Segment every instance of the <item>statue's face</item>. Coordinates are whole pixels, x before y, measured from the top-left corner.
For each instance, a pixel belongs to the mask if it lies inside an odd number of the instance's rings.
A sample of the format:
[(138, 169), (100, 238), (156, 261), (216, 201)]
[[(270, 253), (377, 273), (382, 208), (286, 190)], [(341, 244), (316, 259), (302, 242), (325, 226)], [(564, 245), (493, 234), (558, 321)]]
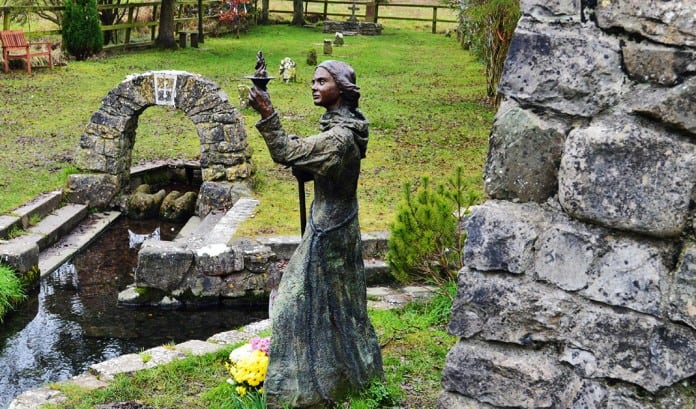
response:
[(334, 110), (340, 107), (342, 103), (340, 90), (332, 76), (326, 69), (320, 67), (315, 70), (312, 86), (311, 85), (313, 101), (315, 105), (324, 107), (328, 110)]

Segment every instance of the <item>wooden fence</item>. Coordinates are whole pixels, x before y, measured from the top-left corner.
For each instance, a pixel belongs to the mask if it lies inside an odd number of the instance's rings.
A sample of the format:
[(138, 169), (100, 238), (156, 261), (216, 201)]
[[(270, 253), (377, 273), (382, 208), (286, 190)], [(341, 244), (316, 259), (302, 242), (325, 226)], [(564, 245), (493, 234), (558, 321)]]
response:
[[(452, 15), (452, 7), (441, 4), (419, 4), (409, 3), (365, 1), (325, 0), (304, 0), (305, 6), (304, 11), (306, 16), (313, 14), (321, 14), (322, 20), (326, 20), (330, 17), (339, 17), (347, 19), (353, 16), (352, 8), (357, 6), (360, 13), (355, 12), (355, 17), (363, 19), (365, 21), (378, 23), (381, 20), (392, 20), (429, 22), (431, 26), (431, 32), (434, 34), (437, 30), (437, 23), (458, 23), (455, 19), (438, 16), (438, 10), (445, 9)], [(417, 16), (403, 15), (408, 13), (400, 13), (405, 9), (422, 9), (431, 11), (431, 16), (426, 18)], [(344, 5), (344, 10), (351, 10), (351, 12), (336, 12), (336, 5)], [(320, 9), (313, 12), (310, 9), (310, 4), (316, 4), (320, 5)], [(292, 11), (274, 10), (270, 11), (274, 13), (292, 13)], [(389, 15), (380, 14), (380, 10), (385, 11), (389, 10)], [(333, 11), (328, 11), (330, 6)]]
[[(305, 5), (304, 9), (305, 17), (320, 15), (325, 20), (330, 17), (349, 18), (353, 14), (348, 12), (350, 6), (357, 6), (361, 14), (355, 13), (355, 17), (361, 20), (375, 22), (383, 20), (423, 21), (431, 23), (432, 33), (436, 32), (437, 23), (456, 23), (456, 20), (439, 17), (438, 10), (451, 8), (444, 5), (433, 5), (398, 3), (383, 3), (366, 0), (355, 1), (335, 0), (304, 0)], [(124, 19), (116, 24), (101, 26), (102, 31), (113, 31), (122, 34), (118, 44), (109, 45), (105, 48), (126, 47), (141, 44), (151, 44), (156, 37), (159, 21), (160, 0), (140, 3), (129, 3), (117, 5), (99, 5), (98, 10), (125, 10)], [(202, 29), (201, 21), (218, 18), (210, 11), (222, 2), (215, 0), (200, 0), (204, 10), (203, 16), (198, 14), (198, 0), (181, 0), (176, 3), (175, 22), (178, 30), (185, 25), (197, 21), (199, 29)], [(64, 7), (20, 6), (0, 6), (0, 16), (2, 16), (2, 30), (12, 29), (12, 16), (20, 14), (35, 14), (40, 11), (62, 11)], [(53, 29), (25, 30), (27, 37), (33, 38), (60, 34), (60, 26)], [(426, 18), (410, 15), (399, 15), (398, 9), (418, 8), (432, 11), (431, 17)], [(290, 8), (269, 10), (269, 14), (292, 14), (292, 0), (273, 0), (271, 6), (290, 4)], [(151, 17), (146, 21), (135, 18), (142, 13)], [(380, 15), (380, 11), (389, 10), (389, 15)], [(259, 0), (252, 0), (256, 5)], [(336, 10), (347, 10), (340, 13)], [(134, 33), (138, 34), (136, 39)]]

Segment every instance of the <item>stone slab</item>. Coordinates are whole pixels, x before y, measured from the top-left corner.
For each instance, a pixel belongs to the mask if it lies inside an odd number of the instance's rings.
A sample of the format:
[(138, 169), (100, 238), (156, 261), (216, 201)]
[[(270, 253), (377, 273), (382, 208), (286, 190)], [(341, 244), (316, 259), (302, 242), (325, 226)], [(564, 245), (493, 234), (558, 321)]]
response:
[(187, 238), (193, 234), (198, 228), (198, 227), (202, 221), (201, 217), (196, 216), (192, 216), (186, 223), (179, 232), (173, 241), (180, 242), (186, 242)]
[(0, 239), (7, 238), (10, 231), (14, 228), (21, 228), (21, 218), (17, 216), (4, 215), (0, 215)]
[(183, 352), (170, 347), (160, 346), (146, 350), (138, 356), (143, 360), (145, 368), (153, 368), (163, 364), (167, 364), (176, 360), (185, 358), (186, 354)]
[(24, 234), (7, 241), (0, 242), (0, 261), (8, 265), (20, 273), (25, 273), (38, 265), (39, 251), (38, 241), (42, 239), (42, 236), (31, 234)]
[[(301, 240), (301, 236), (297, 235), (288, 235), (284, 236), (260, 236), (256, 240), (265, 245), (271, 248), (278, 258), (283, 260), (287, 260), (291, 257)], [(376, 232), (365, 232), (361, 233), (361, 238), (363, 245), (363, 256), (367, 258), (375, 257), (379, 258), (385, 255), (388, 249), (387, 245), (389, 233), (385, 231), (380, 231)]]
[(38, 264), (42, 276), (50, 273), (64, 263), (80, 250), (86, 246), (111, 224), (111, 223), (122, 214), (117, 211), (110, 211), (93, 214), (84, 219), (82, 223), (73, 229), (70, 233), (63, 237), (52, 246), (40, 252)]
[(105, 361), (91, 365), (88, 370), (90, 374), (96, 376), (99, 380), (108, 381), (112, 381), (117, 374), (131, 373), (148, 368), (139, 354), (127, 354)]
[(223, 213), (214, 211), (205, 216), (198, 224), (194, 230), (189, 233), (186, 237), (180, 234), (176, 241), (180, 243), (185, 243), (187, 247), (194, 249), (203, 245), (209, 232), (211, 231), (218, 222), (224, 215)]
[(54, 191), (49, 193), (41, 194), (29, 202), (19, 207), (12, 212), (15, 215), (21, 218), (22, 222), (22, 227), (26, 229), (29, 227), (29, 219), (35, 216), (43, 218), (50, 214), (55, 209), (59, 206), (62, 199), (62, 191)]
[(98, 379), (97, 377), (91, 374), (87, 373), (83, 373), (68, 380), (64, 383), (75, 385), (81, 388), (89, 390), (93, 390), (105, 388), (108, 384), (108, 383)]
[(261, 332), (271, 328), (271, 322), (269, 318), (265, 320), (259, 321), (248, 325), (238, 330), (233, 330), (216, 334), (209, 338), (208, 341), (210, 342), (228, 345), (232, 345), (247, 341), (252, 337), (257, 335)]
[(60, 391), (54, 390), (48, 387), (43, 387), (34, 389), (24, 392), (13, 400), (8, 407), (8, 409), (35, 409), (45, 404), (57, 404), (65, 400), (65, 396)]
[(31, 233), (42, 235), (43, 239), (38, 242), (39, 249), (42, 250), (50, 246), (59, 240), (59, 238), (72, 230), (87, 216), (88, 212), (87, 206), (80, 204), (68, 204), (60, 208), (44, 218), (38, 223), (27, 230)]
[(196, 356), (208, 354), (217, 352), (220, 350), (225, 348), (225, 346), (221, 344), (206, 341), (196, 340), (191, 340), (175, 345), (176, 350), (184, 353)]
[(227, 211), (209, 233), (207, 237), (207, 243), (227, 243), (234, 235), (240, 224), (252, 215), (255, 208), (259, 203), (259, 201), (251, 198), (240, 198), (229, 211)]

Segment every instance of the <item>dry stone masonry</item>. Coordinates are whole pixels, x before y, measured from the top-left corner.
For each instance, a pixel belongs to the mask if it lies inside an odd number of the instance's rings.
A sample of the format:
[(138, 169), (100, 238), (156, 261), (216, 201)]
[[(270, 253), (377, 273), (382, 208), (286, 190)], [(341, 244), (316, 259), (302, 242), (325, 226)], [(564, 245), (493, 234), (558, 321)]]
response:
[(504, 98), (491, 131), (484, 183), (490, 200), (475, 209), (467, 222), (468, 237), (464, 253), (465, 268), (459, 272), (459, 291), (452, 310), (450, 331), (461, 338), (447, 356), (439, 408), (696, 408), (696, 112), (696, 1), (645, 1), (521, 0), (522, 15), (511, 43), (500, 86)]
[(154, 71), (129, 76), (106, 95), (100, 107), (92, 116), (80, 141), (81, 148), (78, 165), (85, 173), (70, 176), (66, 195), (70, 202), (85, 203), (93, 207), (108, 207), (114, 203), (118, 196), (127, 190), (139, 116), (146, 108), (157, 105), (174, 107), (183, 111), (195, 125), (200, 140), (201, 152), (200, 162), (203, 184), (199, 198), (198, 213), (203, 216), (215, 208), (229, 209), (245, 189), (245, 183), (252, 174), (251, 152), (248, 145), (242, 116), (236, 108), (229, 103), (228, 97), (217, 84), (199, 75), (181, 71)]

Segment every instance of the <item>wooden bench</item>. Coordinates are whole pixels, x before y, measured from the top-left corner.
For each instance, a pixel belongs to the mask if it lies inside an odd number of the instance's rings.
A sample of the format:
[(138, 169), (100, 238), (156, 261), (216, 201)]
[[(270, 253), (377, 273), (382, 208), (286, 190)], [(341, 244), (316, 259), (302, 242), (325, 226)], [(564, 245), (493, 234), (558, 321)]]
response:
[(52, 43), (48, 42), (27, 42), (22, 30), (8, 30), (6, 31), (0, 31), (0, 39), (2, 42), (4, 68), (5, 73), (9, 72), (9, 60), (24, 60), (26, 63), (27, 73), (31, 75), (31, 58), (35, 56), (40, 56), (44, 55), (48, 57), (49, 67), (51, 70), (53, 68), (52, 49)]

